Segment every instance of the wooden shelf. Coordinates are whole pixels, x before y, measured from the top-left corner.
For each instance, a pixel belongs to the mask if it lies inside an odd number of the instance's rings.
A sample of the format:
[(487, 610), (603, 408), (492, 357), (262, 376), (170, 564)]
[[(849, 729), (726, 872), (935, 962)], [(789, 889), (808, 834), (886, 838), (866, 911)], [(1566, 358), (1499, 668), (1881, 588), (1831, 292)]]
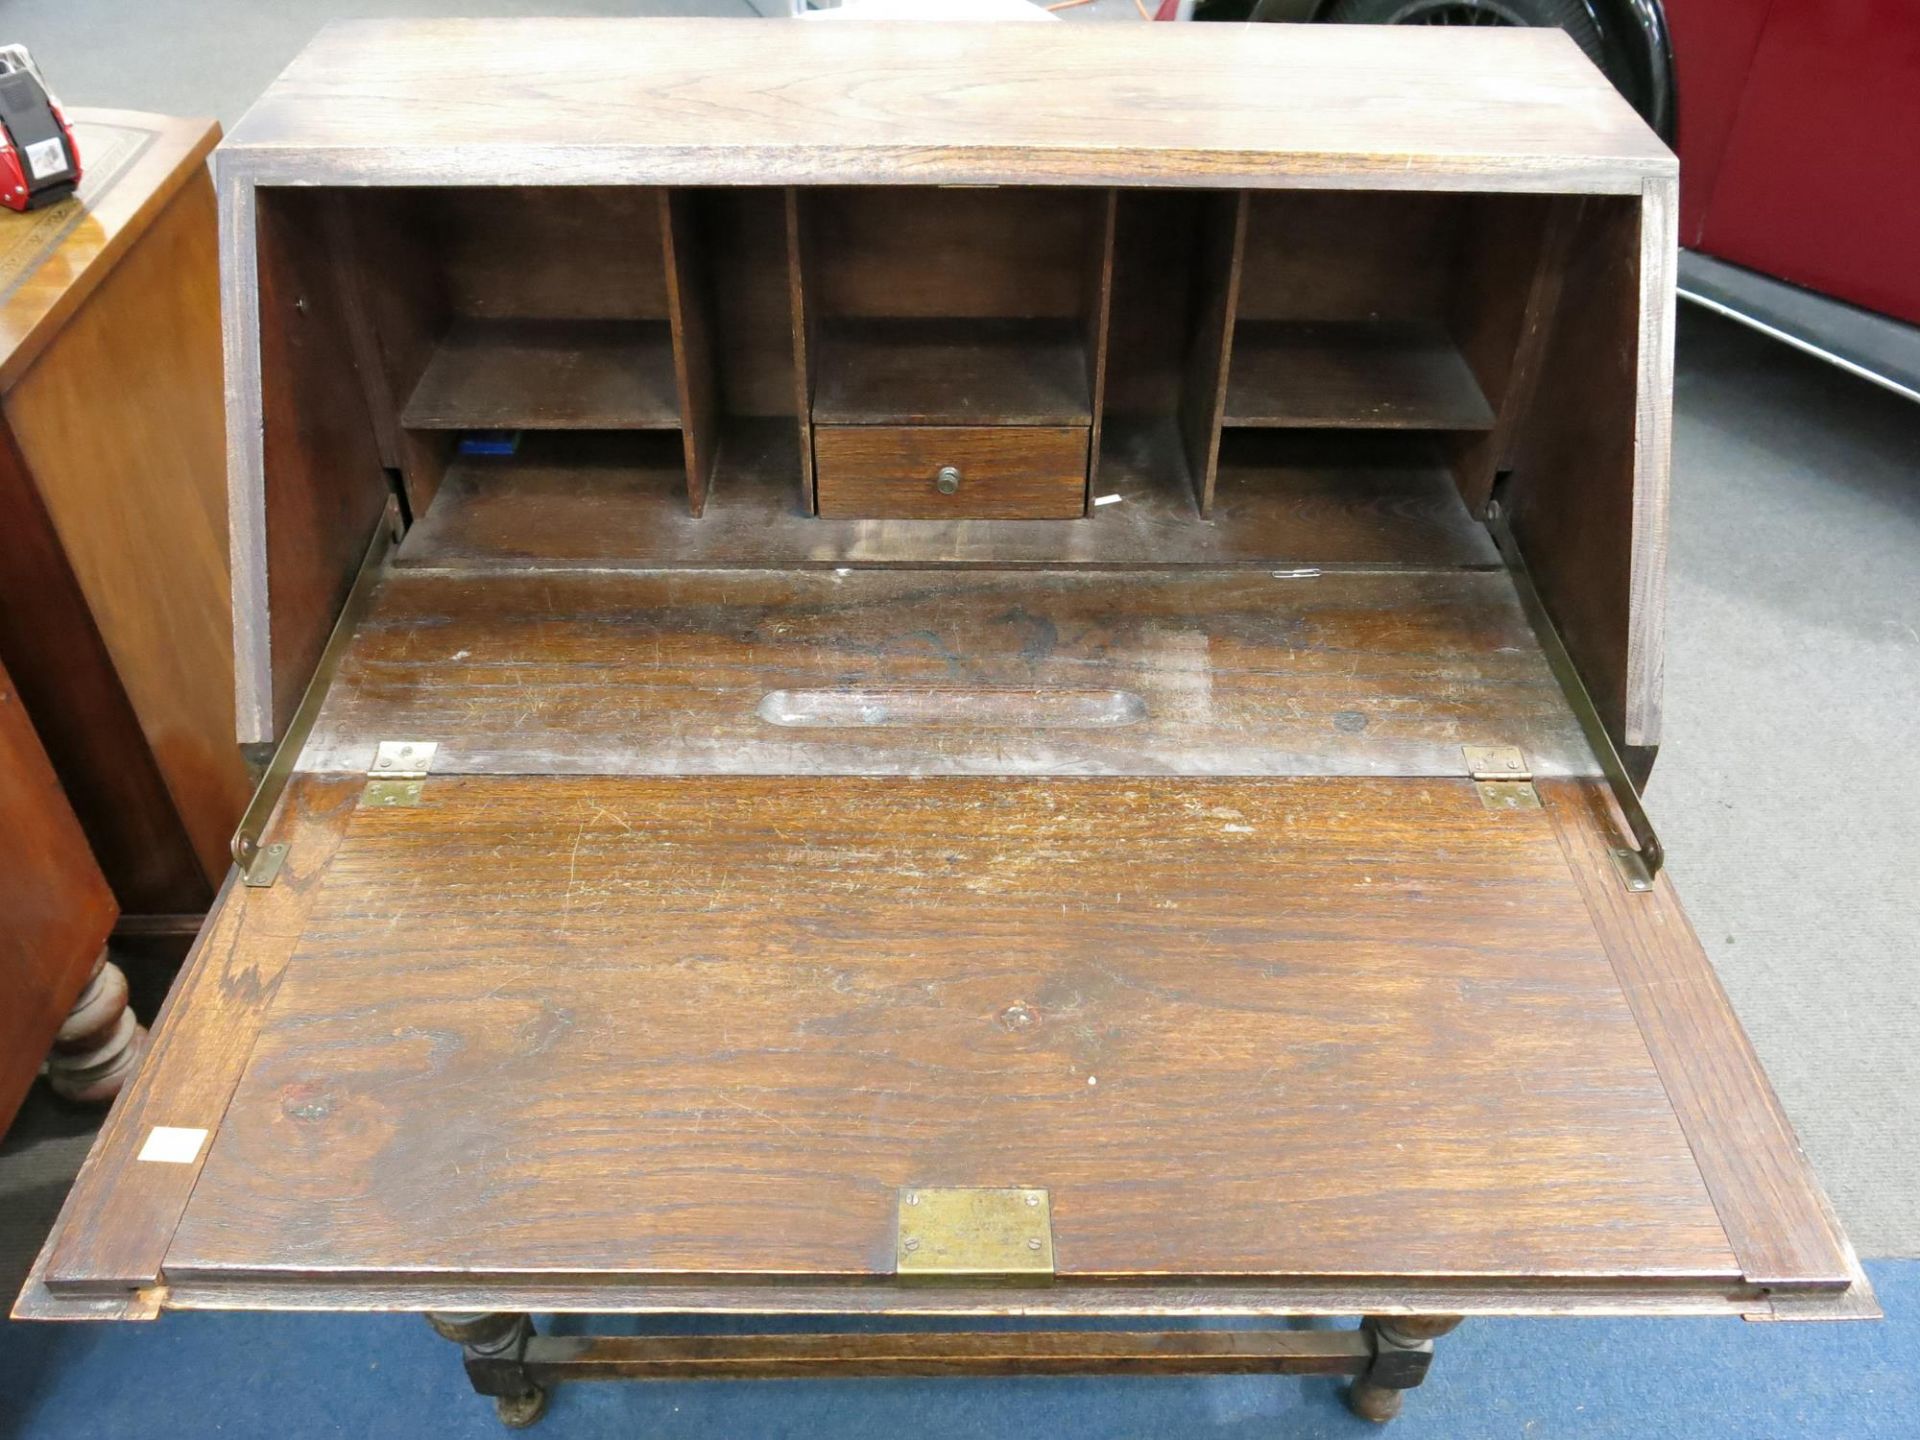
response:
[(401, 413), (402, 426), (409, 429), (649, 430), (677, 428), (680, 423), (670, 330), (667, 321), (529, 320), (461, 320), (442, 339)]
[(1089, 425), (1092, 415), (1084, 334), (1075, 323), (985, 320), (876, 320), (831, 322), (822, 333), (812, 418), (816, 424), (1035, 425)]
[(1494, 414), (1462, 355), (1440, 326), (1417, 323), (1302, 323), (1241, 321), (1234, 329), (1223, 424), (1240, 427), (1410, 429), (1477, 431), (1491, 429)]
[(1485, 530), (1470, 517), (1428, 436), (1385, 433), (1368, 436), (1272, 431), (1231, 436), (1223, 454), (1217, 524), (1199, 524), (1172, 425), (1110, 427), (1098, 493), (1120, 496), (1079, 520), (978, 520), (897, 522), (808, 516), (795, 489), (799, 460), (790, 427), (778, 421), (736, 422), (726, 430), (710, 503), (702, 520), (686, 514), (679, 447), (663, 435), (561, 434), (530, 436), (514, 457), (457, 457), (431, 510), (417, 522), (395, 562), (398, 568), (552, 567), (657, 568), (767, 565), (1100, 566), (1104, 567), (1497, 566), (1500, 561)]

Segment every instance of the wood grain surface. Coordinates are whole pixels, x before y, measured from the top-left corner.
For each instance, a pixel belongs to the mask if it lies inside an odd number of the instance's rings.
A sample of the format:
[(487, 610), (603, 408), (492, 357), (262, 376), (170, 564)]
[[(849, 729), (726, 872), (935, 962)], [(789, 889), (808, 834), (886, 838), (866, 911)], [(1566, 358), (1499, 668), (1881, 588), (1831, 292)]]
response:
[[(1245, 295), (1234, 296), (1235, 265), (1187, 267), (1181, 246), (1148, 245), (1177, 262), (1152, 282), (1177, 297), (1220, 271), (1227, 308), (1203, 303), (1201, 325), (1122, 317), (1121, 330), (1175, 346), (1197, 333), (1180, 412), (1188, 442), (1184, 466), (1205, 518), (1213, 501), (1225, 340), (1237, 312), (1250, 321), (1439, 319), (1468, 218), (1491, 212), (1500, 192), (1619, 195), (1654, 212), (1671, 186), (1672, 158), (1560, 37), (1384, 34), (1277, 29), (1156, 36), (1150, 58), (1130, 27), (1018, 37), (989, 26), (953, 26), (927, 35), (858, 23), (787, 32), (719, 21), (362, 23), (330, 29), (283, 77), (220, 156), (228, 203), (231, 420), (240, 727), (248, 740), (272, 734), (311, 622), (285, 613), (331, 596), (308, 585), (269, 606), (262, 414), (255, 221), (296, 186), (430, 191), (455, 313), (532, 317), (660, 314), (666, 306), (666, 269), (618, 242), (649, 197), (694, 219), (702, 200), (672, 186), (734, 187), (722, 211), (738, 220), (778, 193), (793, 202), (790, 270), (817, 293), (793, 292), (797, 405), (828, 408), (798, 415), (801, 496), (811, 506), (812, 420), (1082, 423), (1104, 438), (1088, 389), (1099, 376), (1119, 249), (1104, 242), (1123, 187), (1224, 196), (1253, 220)], [(1069, 415), (1021, 366), (994, 361), (968, 369), (938, 354), (927, 399), (839, 395), (844, 376), (888, 378), (897, 367), (872, 360), (822, 367), (807, 326), (906, 317), (1055, 320), (1084, 329)], [(675, 307), (691, 509), (701, 514), (725, 434), (697, 353), (712, 342), (715, 402), (771, 415), (787, 368), (756, 315), (772, 315), (776, 275), (766, 248), (696, 246), (683, 258), (713, 260), (716, 290), (750, 297), (715, 317), (700, 305)], [(1310, 369), (1296, 393), (1339, 392), (1301, 410), (1243, 389), (1240, 416), (1252, 423), (1359, 422), (1481, 427), (1495, 418), (1454, 382), (1461, 404), (1436, 404), (1435, 375), (1463, 381), (1459, 365), (1412, 364), (1412, 400), (1368, 396), (1349, 365)], [(1628, 691), (1637, 736), (1656, 721), (1662, 567), (1651, 520), (1633, 542)], [(1670, 303), (1652, 250), (1636, 294), (1648, 327), (1642, 388), (1658, 383)], [(472, 98), (495, 93), (501, 46), (560, 80), (480, 113)], [(1658, 403), (1645, 393), (1599, 423), (1645, 433), (1637, 454), (1662, 454)], [(1160, 366), (1120, 363), (1117, 399), (1162, 401)], [(411, 490), (432, 493), (432, 457), (402, 459)], [(374, 113), (385, 117), (378, 146), (348, 139)], [(300, 553), (330, 557), (337, 537), (320, 534)], [(1076, 103), (1039, 102), (1070, 87)]]
[[(28, 1303), (63, 1304), (1005, 1312), (1005, 1297), (891, 1286), (897, 1186), (1046, 1185), (1062, 1281), (1036, 1311), (1715, 1311), (1859, 1305), (1854, 1264), (1667, 886), (1634, 897), (1614, 880), (1591, 762), (1470, 505), (1509, 459), (1515, 532), (1623, 739), (1657, 729), (1674, 161), (1563, 35), (1380, 27), (948, 27), (535, 20), (358, 22), (328, 29), (269, 91), (222, 155), (242, 732), (272, 730), (365, 536), (382, 463), (440, 480), (346, 657), (278, 826), (295, 844), (279, 886), (225, 897), (142, 1075), (82, 1177)], [(446, 321), (668, 321), (671, 433), (531, 433), (516, 457), (437, 464), (386, 414)], [(928, 423), (1072, 422), (1080, 520), (835, 519), (835, 445), (857, 438), (856, 478), (893, 474)], [(404, 187), (428, 217), (401, 273), (433, 272), (392, 353), (323, 223), (347, 187)], [(924, 346), (844, 353), (849, 322), (1059, 325), (1058, 351)], [(1462, 775), (1462, 743), (1520, 744), (1540, 776), (1546, 809), (1488, 810)], [(417, 808), (356, 805), (373, 741), (402, 735), (440, 743)], [(133, 1161), (150, 1124), (206, 1124), (213, 1141), (194, 1167)], [(1389, 343), (1274, 355), (1273, 326), (1364, 324)], [(1452, 435), (1260, 427), (1382, 423)]]
[(1048, 1186), (1062, 1276), (1394, 1275), (1737, 1278), (1737, 1266), (1546, 816), (1485, 810), (1468, 781), (701, 780), (432, 777), (418, 809), (360, 808), (339, 848), (164, 1263), (169, 1276), (341, 1273), (866, 1277), (891, 1273), (895, 1188), (908, 1183)]
[(505, 320), (662, 320), (668, 315), (668, 294), (661, 231), (664, 194), (656, 189), (628, 184), (555, 190), (543, 184), (501, 184), (498, 172), (473, 187), (433, 188), (419, 194), (427, 213), (422, 217), (439, 259), (452, 312), (466, 318)]
[(1401, 322), (1302, 323), (1253, 322), (1242, 318), (1235, 325), (1222, 424), (1230, 426), (1483, 430), (1492, 427), (1494, 415), (1459, 350), (1440, 326)]
[(62, 1020), (91, 977), (119, 910), (4, 665), (0, 665), (0, 916), (0, 991), (6, 998), (0, 1009), (0, 1133), (4, 1133), (33, 1080)]
[(1239, 291), (1249, 203), (1244, 191), (1208, 195), (1202, 203), (1194, 269), (1196, 305), (1181, 378), (1177, 416), (1187, 470), (1201, 516), (1212, 515), (1217, 461)]
[(1676, 161), (1574, 45), (1553, 31), (1433, 32), (1413, 28), (1197, 26), (1150, 32), (1129, 26), (1011, 28), (997, 24), (768, 26), (741, 20), (356, 21), (324, 29), (235, 128), (232, 160), (268, 183), (494, 184), (506, 173), (556, 184), (984, 183), (1241, 185), (1638, 192), (1641, 176), (1673, 174)]
[[(817, 411), (814, 438), (819, 513), (827, 519), (868, 518), (922, 520), (1066, 520), (1081, 517), (1086, 505), (1089, 429), (1084, 425), (1051, 426), (1018, 424), (888, 426), (819, 424)], [(948, 467), (957, 473), (958, 489), (948, 495), (937, 488), (937, 477)]]
[(1200, 524), (1171, 426), (1109, 426), (1099, 495), (1119, 496), (1078, 520), (913, 522), (810, 518), (803, 509), (789, 424), (738, 425), (724, 436), (713, 501), (697, 523), (687, 517), (679, 449), (636, 436), (528, 435), (514, 458), (476, 457), (456, 461), (433, 508), (410, 532), (395, 561), (400, 568), (510, 569), (842, 566), (1079, 565), (1116, 568), (1239, 565), (1292, 568), (1304, 565), (1491, 566), (1499, 559), (1485, 531), (1468, 516), (1434, 448), (1421, 437), (1349, 435), (1338, 446), (1306, 433), (1235, 434), (1224, 445), (1214, 524)]
[(4, 395), (4, 411), (159, 771), (203, 876), (199, 909), (228, 865), (227, 842), (253, 788), (235, 739), (231, 593), (227, 560), (215, 210), (211, 183), (196, 155), (182, 176), (169, 177), (170, 200), (149, 222)]
[(677, 429), (680, 424), (672, 338), (666, 321), (469, 321), (457, 322), (439, 343), (400, 415), (402, 425), (414, 429)]
[(1356, 1328), (1307, 1330), (1059, 1331), (875, 1333), (870, 1335), (773, 1333), (752, 1335), (546, 1336), (527, 1352), (526, 1374), (540, 1384), (570, 1379), (772, 1379), (1054, 1375), (1303, 1374), (1335, 1376), (1361, 1373), (1373, 1360), (1372, 1339)]
[[(1661, 299), (1659, 277), (1671, 263), (1672, 219), (1659, 205), (1590, 197), (1582, 202), (1568, 250), (1559, 303), (1528, 415), (1516, 435), (1510, 495), (1512, 526), (1545, 603), (1618, 745), (1647, 746), (1658, 744), (1668, 541), (1667, 502), (1671, 403), (1670, 294)], [(1657, 397), (1645, 387), (1665, 385)]]
[(803, 206), (798, 187), (785, 187), (782, 191), (787, 264), (788, 309), (793, 359), (793, 409), (797, 424), (800, 512), (810, 516), (816, 512), (817, 502), (811, 425), (821, 321), (818, 304), (811, 303), (811, 210)]
[(708, 246), (698, 221), (695, 198), (687, 192), (669, 191), (662, 197), (661, 224), (671, 338), (670, 370), (674, 381), (687, 481), (688, 507), (694, 517), (703, 515), (717, 449), (720, 414)]
[[(259, 197), (256, 326), (241, 325), (259, 359), (251, 368), (229, 349), (228, 386), (257, 382), (257, 423), (239, 434), (229, 425), (229, 476), (272, 473), (274, 483), (255, 493), (230, 483), (230, 501), (259, 522), (232, 529), (239, 738), (245, 741), (276, 739), (300, 700), (377, 524), (391, 499), (365, 389), (356, 375), (349, 314), (357, 298), (334, 261), (322, 192), (286, 190)], [(257, 469), (235, 467), (235, 447), (258, 459)]]
[(363, 789), (363, 780), (297, 776), (266, 839), (290, 845), (278, 883), (264, 890), (241, 885), (233, 871), (153, 1027), (152, 1046), (74, 1182), (45, 1257), (44, 1283), (66, 1293), (121, 1294), (158, 1283), (165, 1250), (205, 1158), (205, 1146), (194, 1164), (141, 1162), (137, 1157), (153, 1125), (217, 1129), (263, 1015), (305, 925), (317, 888)]
[(130, 913), (192, 913), (203, 909), (212, 892), (176, 807), (31, 472), (5, 424), (0, 422), (0, 656), (11, 669), (13, 691), (29, 717), (45, 718), (41, 741), (113, 893)]
[(809, 278), (823, 316), (838, 321), (886, 319), (973, 320), (1007, 319), (1076, 321), (1087, 313), (1087, 286), (1107, 193), (1040, 186), (934, 188), (914, 187), (810, 188), (798, 191), (810, 245)]
[(1118, 193), (1109, 189), (1095, 204), (1093, 221), (1088, 228), (1082, 320), (1091, 415), (1087, 470), (1087, 496), (1098, 483), (1110, 339), (1118, 205)]
[(217, 122), (95, 107), (68, 107), (66, 112), (82, 147), (86, 172), (74, 204), (0, 216), (0, 390), (9, 389), (151, 223), (196, 174), (221, 135)]
[(341, 267), (348, 338), (384, 467), (400, 471), (411, 514), (424, 514), (432, 503), (454, 445), (453, 435), (403, 430), (400, 413), (435, 355), (450, 323), (452, 295), (435, 234), (435, 201), (418, 191), (349, 191), (336, 196), (324, 211), (336, 264)]
[[(1518, 744), (1540, 774), (1597, 773), (1503, 574), (1495, 572), (1341, 572), (1281, 578), (1266, 572), (805, 571), (497, 575), (403, 572), (387, 580), (355, 639), (300, 762), (306, 769), (367, 772), (378, 739), (404, 735), (437, 741), (436, 773), (754, 774), (1464, 774), (1461, 744)], [(866, 695), (892, 714), (877, 723), (781, 724), (773, 695), (835, 695), (850, 716)]]
[(392, 1312), (494, 1311), (511, 1308), (542, 1313), (689, 1315), (735, 1315), (756, 1324), (772, 1314), (826, 1317), (843, 1323), (851, 1315), (926, 1318), (1068, 1317), (1097, 1321), (1179, 1317), (1200, 1323), (1226, 1317), (1320, 1317), (1377, 1314), (1433, 1315), (1785, 1318), (1789, 1307), (1824, 1319), (1856, 1297), (1800, 1293), (1773, 1298), (1737, 1279), (1720, 1276), (1567, 1281), (1529, 1277), (1460, 1279), (1419, 1275), (1266, 1279), (1154, 1279), (1034, 1288), (1010, 1297), (1005, 1286), (905, 1287), (811, 1280), (706, 1282), (627, 1276), (570, 1277), (387, 1276), (365, 1273), (339, 1276), (171, 1274), (167, 1285), (116, 1297), (54, 1292), (32, 1279), (15, 1308), (17, 1319), (155, 1318), (163, 1301), (168, 1310), (238, 1310)]
[(1845, 1289), (1859, 1269), (1824, 1202), (1818, 1182), (1665, 872), (1648, 894), (1635, 894), (1607, 881), (1607, 837), (1624, 835), (1604, 786), (1562, 781), (1543, 786), (1543, 800), (1603, 938), (1743, 1270), (1753, 1283), (1781, 1289)]
[(843, 321), (826, 324), (820, 338), (812, 416), (814, 424), (1088, 425), (1090, 421), (1089, 356), (1079, 327), (1070, 323), (1005, 321), (872, 321), (857, 323)]

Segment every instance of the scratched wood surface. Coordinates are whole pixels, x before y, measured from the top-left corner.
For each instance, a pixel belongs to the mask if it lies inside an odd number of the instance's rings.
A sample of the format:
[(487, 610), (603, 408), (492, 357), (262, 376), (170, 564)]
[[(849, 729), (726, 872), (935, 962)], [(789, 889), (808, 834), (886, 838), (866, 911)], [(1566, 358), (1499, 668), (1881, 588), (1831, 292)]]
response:
[(231, 875), (154, 1026), (151, 1051), (118, 1103), (76, 1179), (44, 1258), (45, 1282), (67, 1293), (122, 1294), (158, 1283), (162, 1256), (205, 1159), (205, 1146), (192, 1164), (145, 1162), (136, 1159), (152, 1125), (217, 1129), (269, 1001), (292, 953), (362, 786), (336, 777), (296, 777), (266, 839), (289, 844), (288, 859), (273, 888), (248, 888)]
[(835, 571), (828, 570), (506, 574), (403, 572), (388, 579), (358, 632), (300, 763), (307, 769), (367, 772), (379, 738), (435, 739), (437, 772), (653, 774), (734, 773), (1463, 774), (1461, 744), (1519, 744), (1541, 774), (1594, 774), (1594, 765), (1503, 573), (1479, 571), (1354, 571), (1283, 577), (1264, 571)]
[(238, 124), (229, 153), (260, 177), (303, 182), (495, 184), (506, 174), (553, 184), (756, 183), (1310, 184), (1473, 189), (1637, 189), (1640, 175), (1672, 173), (1676, 161), (1572, 43), (1552, 31), (1451, 32), (1439, 38), (1400, 28), (1196, 26), (1151, 33), (1131, 26), (1011, 28), (997, 24), (772, 26), (739, 20), (358, 21), (325, 28)]
[(1604, 788), (1591, 782), (1546, 782), (1543, 800), (1664, 1081), (1743, 1270), (1756, 1283), (1784, 1290), (1846, 1287), (1859, 1270), (1789, 1122), (1666, 875), (1644, 896), (1606, 882), (1608, 836), (1623, 834)]
[(908, 1184), (1040, 1185), (1049, 1189), (1063, 1276), (1362, 1275), (1736, 1277), (1738, 1267), (1545, 813), (1487, 811), (1467, 780), (592, 779), (435, 777), (417, 809), (360, 808), (332, 862), (164, 1262), (169, 1277), (350, 1272), (865, 1276), (891, 1273), (895, 1187)]

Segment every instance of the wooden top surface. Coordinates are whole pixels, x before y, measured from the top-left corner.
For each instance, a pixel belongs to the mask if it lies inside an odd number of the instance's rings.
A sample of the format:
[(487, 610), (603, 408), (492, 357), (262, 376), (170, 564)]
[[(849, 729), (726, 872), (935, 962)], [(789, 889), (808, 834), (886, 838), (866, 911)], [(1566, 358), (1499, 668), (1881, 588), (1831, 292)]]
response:
[(0, 209), (0, 391), (10, 387), (79, 304), (112, 268), (114, 261), (160, 212), (220, 137), (218, 123), (208, 119), (181, 119), (129, 111), (76, 107), (67, 111), (81, 155), (83, 179), (73, 198), (24, 214)]
[(1047, 1186), (1061, 1277), (1391, 1276), (1737, 1284), (1736, 1259), (1546, 812), (1486, 810), (1467, 780), (594, 779), (431, 777), (418, 809), (359, 808), (346, 829), (165, 1258), (174, 1285), (225, 1275), (890, 1278), (896, 1186)]
[(1226, 186), (1304, 185), (1638, 192), (1643, 176), (1673, 174), (1675, 159), (1569, 39), (1557, 31), (1324, 26), (1033, 26), (677, 19), (360, 20), (327, 27), (238, 124), (219, 163), (259, 183), (468, 184), (1025, 183)]

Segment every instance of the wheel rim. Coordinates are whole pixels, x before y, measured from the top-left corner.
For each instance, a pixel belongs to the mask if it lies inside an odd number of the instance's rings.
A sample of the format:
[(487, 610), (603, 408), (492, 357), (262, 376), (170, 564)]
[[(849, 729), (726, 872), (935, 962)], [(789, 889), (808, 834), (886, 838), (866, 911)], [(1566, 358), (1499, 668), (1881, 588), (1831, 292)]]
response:
[(1389, 23), (1420, 25), (1498, 27), (1523, 26), (1529, 24), (1525, 19), (1488, 0), (1423, 0), (1402, 9)]

